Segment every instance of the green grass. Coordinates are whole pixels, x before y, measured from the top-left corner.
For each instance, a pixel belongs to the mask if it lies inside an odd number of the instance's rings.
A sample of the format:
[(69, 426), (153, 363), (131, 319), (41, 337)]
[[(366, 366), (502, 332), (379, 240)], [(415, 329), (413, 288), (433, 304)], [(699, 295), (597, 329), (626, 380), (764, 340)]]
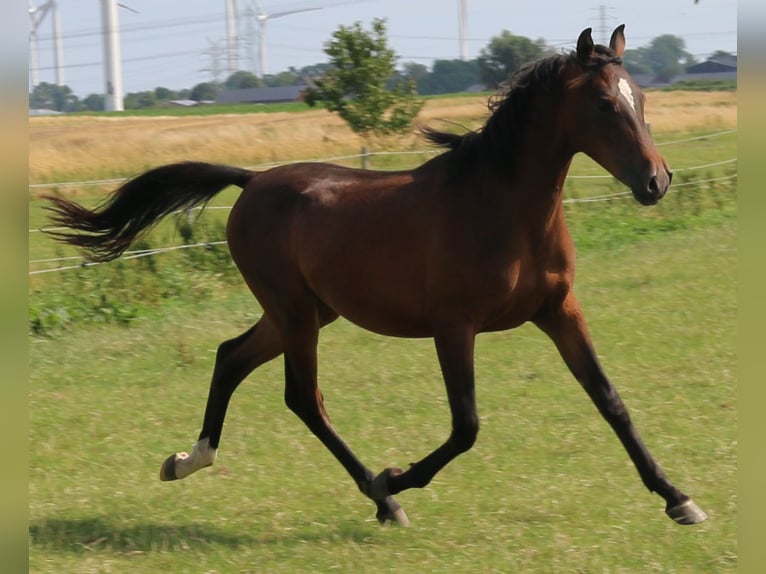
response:
[(203, 116), (227, 114), (272, 113), (283, 112), (296, 113), (308, 111), (318, 108), (312, 108), (303, 102), (286, 102), (284, 103), (256, 104), (206, 104), (189, 107), (175, 106), (135, 109), (114, 112), (88, 111), (70, 113), (66, 116), (128, 117), (135, 116), (143, 117), (166, 116)]
[[(152, 117), (157, 116), (202, 116), (222, 114), (276, 113), (281, 112), (297, 113), (323, 108), (324, 104), (320, 102), (316, 106), (312, 107), (301, 101), (291, 102), (260, 104), (250, 104), (246, 103), (234, 104), (205, 104), (189, 107), (164, 105), (154, 108), (131, 109), (117, 112), (87, 111), (68, 113), (67, 116), (129, 117), (134, 116)], [(467, 92), (422, 96), (422, 100), (443, 99), (450, 99), (466, 97), (487, 96), (491, 95), (491, 91), (485, 92)]]
[[(662, 500), (646, 492), (622, 447), (563, 366), (551, 343), (532, 327), (480, 337), (477, 346), (478, 399), (482, 428), (475, 448), (452, 463), (424, 490), (409, 491), (398, 496), (413, 522), (412, 529), (380, 528), (374, 520), (374, 506), (361, 496), (339, 465), (282, 404), (281, 360), (261, 367), (234, 395), (217, 464), (175, 484), (158, 482), (159, 465), (169, 453), (192, 446), (198, 432), (217, 344), (247, 328), (260, 314), (246, 290), (233, 285), (209, 300), (164, 308), (160, 316), (140, 316), (127, 328), (109, 324), (71, 328), (58, 336), (30, 338), (29, 535), (30, 572), (369, 572), (376, 571), (483, 572), (735, 572), (737, 563), (736, 528), (735, 219), (726, 218), (700, 226), (586, 250), (579, 256), (577, 289), (604, 367), (621, 392), (645, 441), (672, 479), (707, 511), (711, 519), (696, 527), (678, 527), (664, 515)], [(331, 418), (358, 455), (374, 470), (418, 459), (445, 439), (450, 420), (432, 343), (377, 337), (340, 320), (323, 331), (320, 347), (320, 379)], [(199, 270), (189, 268), (184, 279), (192, 283)]]

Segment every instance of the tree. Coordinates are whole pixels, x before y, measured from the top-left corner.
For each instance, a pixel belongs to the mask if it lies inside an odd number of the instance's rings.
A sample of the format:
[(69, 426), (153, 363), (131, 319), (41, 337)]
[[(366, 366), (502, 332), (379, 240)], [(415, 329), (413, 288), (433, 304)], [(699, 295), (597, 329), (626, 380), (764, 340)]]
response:
[(624, 67), (631, 75), (646, 74), (652, 74), (652, 68), (646, 57), (646, 48), (640, 48), (636, 49), (626, 49), (622, 57)]
[(306, 102), (311, 106), (323, 101), (328, 109), (339, 114), (348, 124), (352, 130), (365, 136), (389, 134), (406, 131), (424, 103), (418, 100), (414, 81), (404, 78), (391, 87), (387, 87), (388, 80), (395, 74), (396, 54), (387, 45), (385, 19), (375, 19), (372, 24), (372, 32), (366, 32), (358, 21), (350, 27), (341, 26), (335, 31), (331, 40), (326, 43), (325, 50), (330, 59), (331, 67), (323, 77), (315, 81), (315, 85), (307, 91)]
[(298, 73), (299, 76), (308, 77), (321, 77), (323, 76), (332, 69), (332, 65), (328, 63), (319, 63), (311, 65), (302, 67)]
[(524, 64), (537, 59), (544, 55), (546, 51), (544, 41), (540, 39), (535, 42), (526, 37), (515, 35), (504, 29), (501, 34), (492, 38), (488, 46), (481, 50), (478, 62), (480, 79), (486, 86), (494, 88), (507, 80), (514, 71)]
[(215, 100), (219, 92), (220, 84), (213, 82), (205, 82), (197, 84), (193, 87), (189, 95), (189, 98), (198, 102), (204, 101)]
[(290, 69), (273, 75), (268, 75), (265, 79), (267, 85), (271, 87), (290, 86), (296, 85), (300, 78), (299, 74), (292, 66)]
[(657, 81), (668, 82), (674, 77), (683, 73), (686, 66), (693, 64), (693, 57), (685, 51), (685, 43), (683, 39), (671, 34), (666, 34), (654, 38), (648, 47), (644, 48), (645, 60), (654, 74)]
[(124, 105), (125, 109), (143, 109), (156, 107), (157, 99), (155, 91), (143, 91), (141, 92), (132, 92), (125, 95), (124, 100)]
[(82, 100), (82, 103), (87, 110), (92, 111), (103, 111), (105, 108), (105, 100), (104, 95), (100, 94), (90, 94)]
[(225, 87), (229, 89), (238, 89), (262, 87), (264, 84), (261, 79), (257, 77), (254, 73), (246, 71), (236, 71), (227, 78), (224, 83)]
[(709, 60), (724, 59), (728, 59), (732, 58), (736, 59), (736, 55), (733, 54), (727, 51), (721, 50), (716, 50), (709, 58)]
[(174, 99), (177, 99), (177, 95), (175, 91), (169, 89), (164, 87), (156, 87), (154, 90), (155, 98), (160, 102), (167, 102)]
[(29, 107), (32, 109), (48, 109), (62, 112), (75, 111), (80, 107), (78, 99), (67, 85), (62, 86), (46, 82), (42, 82), (33, 88), (33, 90), (29, 97)]
[(417, 84), (425, 79), (430, 73), (427, 66), (423, 64), (412, 62), (405, 62), (402, 67), (402, 75), (407, 78), (413, 81)]
[(464, 61), (457, 59), (451, 60), (435, 60), (431, 72), (425, 77), (418, 80), (418, 90), (420, 94), (439, 94), (461, 92), (475, 84), (480, 83), (479, 65), (477, 60)]

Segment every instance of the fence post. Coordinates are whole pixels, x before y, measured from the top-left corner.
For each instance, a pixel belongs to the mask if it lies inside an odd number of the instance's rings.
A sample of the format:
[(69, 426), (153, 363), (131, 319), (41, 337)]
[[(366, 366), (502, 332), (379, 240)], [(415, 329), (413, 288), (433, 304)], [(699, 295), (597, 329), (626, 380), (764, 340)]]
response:
[(369, 157), (370, 159), (369, 151), (367, 147), (368, 146), (362, 146), (361, 153), (361, 165), (362, 169), (369, 169)]

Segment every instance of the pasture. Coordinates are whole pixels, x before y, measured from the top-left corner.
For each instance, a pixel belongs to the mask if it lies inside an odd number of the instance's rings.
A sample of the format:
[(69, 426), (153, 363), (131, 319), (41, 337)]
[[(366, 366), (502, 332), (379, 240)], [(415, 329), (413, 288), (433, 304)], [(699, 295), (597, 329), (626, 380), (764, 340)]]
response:
[[(360, 494), (342, 469), (283, 403), (281, 360), (258, 369), (233, 396), (217, 464), (177, 483), (159, 483), (159, 465), (169, 453), (196, 440), (217, 344), (249, 327), (260, 313), (228, 261), (225, 246), (184, 250), (94, 267), (34, 275), (30, 279), (29, 488), (30, 572), (291, 572), (428, 570), (434, 572), (734, 572), (737, 564), (736, 529), (736, 180), (729, 179), (737, 164), (710, 165), (736, 157), (736, 134), (696, 138), (733, 127), (730, 104), (713, 106), (709, 121), (662, 128), (658, 109), (653, 129), (658, 142), (690, 141), (661, 149), (677, 172), (674, 184), (716, 180), (677, 188), (655, 208), (643, 208), (629, 198), (567, 204), (567, 217), (579, 252), (577, 290), (605, 370), (620, 391), (645, 442), (672, 479), (710, 515), (707, 523), (682, 528), (664, 516), (661, 498), (646, 492), (621, 445), (562, 363), (552, 343), (530, 325), (508, 333), (479, 336), (476, 349), (477, 395), (482, 428), (475, 448), (449, 465), (426, 489), (409, 491), (398, 496), (412, 521), (412, 528), (381, 528), (374, 519), (374, 506)], [(340, 320), (321, 332), (320, 379), (329, 413), (340, 434), (373, 470), (417, 460), (447, 436), (450, 414), (431, 341), (379, 338)], [(302, 154), (299, 131), (274, 129), (256, 156), (246, 134), (232, 146), (194, 145), (196, 134), (212, 130), (210, 123), (177, 135), (176, 157), (89, 151), (88, 130), (132, 119), (34, 118), (30, 128), (30, 176), (37, 182), (125, 176), (190, 152), (198, 159), (246, 164), (345, 154), (359, 144), (326, 114), (305, 123), (327, 126), (328, 142), (309, 134)], [(206, 211), (191, 227), (186, 219), (164, 223), (145, 240), (148, 247), (220, 240), (226, 209)], [(83, 158), (102, 158), (92, 164), (58, 164), (50, 142), (80, 131)], [(613, 180), (569, 179), (566, 194), (573, 200), (624, 191)], [(30, 260), (74, 256), (37, 233), (30, 233)], [(462, 100), (431, 113), (476, 123), (478, 115), (461, 109)], [(579, 157), (571, 170), (576, 176), (603, 175), (603, 170)], [(30, 229), (43, 224), (40, 201), (30, 194)], [(58, 189), (96, 202), (100, 188)], [(390, 167), (420, 159), (416, 156), (374, 158)], [(314, 111), (284, 117), (284, 125), (298, 125)], [(32, 271), (69, 263), (59, 261), (29, 265)], [(220, 130), (238, 124), (230, 117), (216, 119)], [(139, 119), (149, 142), (154, 120)], [(233, 195), (223, 193), (212, 207), (229, 205)], [(678, 109), (667, 113), (668, 122), (685, 115)], [(420, 144), (404, 142), (399, 148), (422, 149)], [(242, 144), (253, 156), (237, 156)]]

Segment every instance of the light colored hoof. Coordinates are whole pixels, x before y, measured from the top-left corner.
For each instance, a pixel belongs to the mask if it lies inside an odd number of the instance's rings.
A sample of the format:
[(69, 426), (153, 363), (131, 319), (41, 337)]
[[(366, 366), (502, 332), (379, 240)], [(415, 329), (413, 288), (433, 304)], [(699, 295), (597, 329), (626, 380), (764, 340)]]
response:
[(378, 514), (376, 517), (381, 525), (384, 525), (388, 523), (396, 524), (407, 528), (410, 524), (408, 517), (402, 508), (397, 504), (397, 508), (391, 512), (384, 514)]
[(406, 514), (402, 508), (400, 508), (394, 511), (393, 515), (390, 519), (390, 521), (401, 526), (406, 527), (410, 526), (409, 520)]
[(700, 523), (707, 519), (707, 514), (703, 511), (690, 499), (672, 508), (666, 510), (666, 514), (677, 523), (683, 525), (690, 525)]
[(160, 481), (170, 481), (177, 480), (176, 468), (175, 464), (177, 459), (182, 458), (188, 458), (188, 453), (175, 453), (167, 458), (163, 463), (160, 470)]
[(217, 450), (209, 446), (209, 438), (205, 438), (197, 442), (193, 447), (191, 453), (181, 452), (172, 455), (165, 460), (160, 469), (160, 480), (167, 481), (182, 479), (202, 468), (210, 466), (214, 463), (217, 454)]

